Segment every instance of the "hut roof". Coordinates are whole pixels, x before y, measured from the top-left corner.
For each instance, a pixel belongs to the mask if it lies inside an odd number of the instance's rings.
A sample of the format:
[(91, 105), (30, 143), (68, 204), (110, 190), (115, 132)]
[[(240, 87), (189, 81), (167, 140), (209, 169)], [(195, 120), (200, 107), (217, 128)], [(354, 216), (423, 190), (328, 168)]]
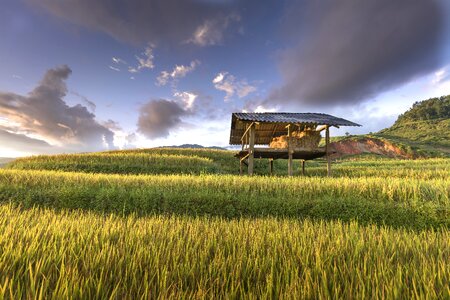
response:
[(255, 144), (269, 144), (273, 137), (274, 137), (286, 134), (286, 125), (290, 124), (307, 125), (351, 126), (362, 126), (347, 120), (326, 114), (318, 113), (286, 113), (280, 112), (278, 113), (232, 113), (232, 119), (230, 137), (230, 144), (234, 145), (241, 144), (241, 138), (245, 131), (248, 124), (254, 122), (258, 122), (259, 124), (256, 129), (255, 136)]

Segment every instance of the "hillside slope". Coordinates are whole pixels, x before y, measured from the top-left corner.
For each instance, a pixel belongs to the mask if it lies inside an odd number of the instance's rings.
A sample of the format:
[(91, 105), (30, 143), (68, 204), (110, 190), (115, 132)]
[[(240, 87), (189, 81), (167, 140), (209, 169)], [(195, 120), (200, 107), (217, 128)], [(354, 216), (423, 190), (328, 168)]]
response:
[(351, 155), (358, 155), (368, 153), (391, 157), (411, 158), (424, 157), (441, 157), (450, 156), (450, 95), (437, 98), (433, 98), (415, 103), (408, 111), (398, 117), (397, 121), (390, 127), (382, 130), (375, 134), (344, 137), (337, 138), (332, 145), (332, 149), (337, 152), (335, 156), (339, 157)]
[(379, 135), (396, 138), (405, 139), (417, 144), (429, 147), (433, 146), (439, 149), (449, 151), (450, 147), (450, 95), (437, 98), (435, 98), (415, 103), (411, 109), (399, 116), (394, 125), (379, 132)]
[(393, 158), (404, 158), (408, 159), (417, 157), (417, 154), (410, 146), (386, 139), (379, 136), (371, 135), (361, 135), (357, 136), (354, 136), (342, 138), (335, 142), (331, 143), (331, 149), (334, 153), (331, 158), (340, 158), (349, 156), (362, 155), (366, 154), (379, 156)]

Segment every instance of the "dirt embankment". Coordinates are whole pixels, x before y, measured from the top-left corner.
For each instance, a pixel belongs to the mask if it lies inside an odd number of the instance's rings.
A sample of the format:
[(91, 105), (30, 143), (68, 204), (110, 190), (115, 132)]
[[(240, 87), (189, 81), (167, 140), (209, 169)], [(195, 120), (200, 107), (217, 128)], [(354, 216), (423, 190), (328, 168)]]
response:
[(397, 146), (387, 141), (373, 138), (361, 138), (359, 139), (349, 139), (336, 142), (330, 144), (331, 150), (337, 152), (331, 157), (337, 158), (350, 155), (354, 155), (365, 154), (369, 153), (381, 155), (389, 157), (408, 158), (414, 158), (411, 154), (401, 149)]

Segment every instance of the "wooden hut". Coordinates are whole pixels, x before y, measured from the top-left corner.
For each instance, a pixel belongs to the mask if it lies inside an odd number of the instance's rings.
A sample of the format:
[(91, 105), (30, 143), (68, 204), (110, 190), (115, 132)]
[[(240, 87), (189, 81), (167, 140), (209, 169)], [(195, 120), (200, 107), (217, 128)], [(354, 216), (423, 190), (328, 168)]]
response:
[[(272, 175), (273, 169), (273, 160), (278, 159), (288, 159), (288, 175), (292, 177), (293, 171), (293, 159), (300, 159), (302, 162), (302, 170), (304, 174), (304, 161), (326, 156), (327, 160), (327, 174), (331, 176), (330, 143), (330, 139), (329, 128), (333, 126), (337, 128), (341, 126), (362, 126), (344, 119), (321, 113), (233, 113), (231, 125), (230, 140), (230, 145), (242, 145), (241, 149), (236, 155), (240, 160), (240, 174), (243, 175), (243, 165), (248, 165), (248, 175), (254, 175), (254, 158), (265, 158), (269, 159), (270, 172)], [(323, 129), (325, 132), (325, 147), (319, 147), (319, 143)], [(266, 147), (255, 147), (258, 145), (263, 145)]]

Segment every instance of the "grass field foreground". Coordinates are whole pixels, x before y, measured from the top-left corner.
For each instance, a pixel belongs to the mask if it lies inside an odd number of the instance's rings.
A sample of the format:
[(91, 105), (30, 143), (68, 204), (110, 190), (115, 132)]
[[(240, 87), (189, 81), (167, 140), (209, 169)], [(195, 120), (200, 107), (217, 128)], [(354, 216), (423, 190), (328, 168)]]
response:
[[(236, 176), (238, 163), (230, 151), (179, 149), (148, 149), (72, 155), (40, 156), (16, 160), (0, 171), (0, 298), (108, 299), (191, 298), (199, 299), (220, 298), (363, 299), (367, 298), (406, 299), (450, 299), (450, 267), (450, 159), (398, 160), (357, 157), (336, 162), (333, 167), (333, 178), (325, 177), (325, 167), (322, 161), (307, 162), (307, 176), (284, 177), (286, 161), (275, 161), (276, 176)], [(267, 161), (256, 159), (256, 173), (267, 173)]]
[(401, 299), (424, 298), (445, 299), (450, 297), (448, 258), (450, 254), (450, 230), (416, 232), (375, 226), (362, 226), (355, 222), (350, 223), (268, 218), (228, 220), (219, 218), (161, 216), (138, 218), (132, 215), (124, 218), (114, 215), (104, 216), (78, 211), (54, 211), (50, 209), (36, 209), (24, 210), (11, 205), (0, 205), (0, 236), (0, 298), (53, 298), (92, 299), (207, 298), (215, 297), (234, 298), (288, 298), (293, 299), (316, 298), (372, 298)]
[(126, 175), (94, 174), (47, 171), (0, 170), (0, 202), (16, 203), (28, 208), (36, 206), (64, 209), (80, 209), (124, 215), (134, 213), (142, 216), (150, 214), (171, 214), (197, 216), (202, 215), (218, 216), (230, 218), (275, 216), (299, 218), (357, 220), (363, 224), (380, 224), (417, 229), (450, 227), (450, 188), (449, 179), (431, 179), (425, 180), (398, 178), (389, 179), (373, 177), (337, 178), (309, 177), (303, 178), (257, 177), (244, 177), (229, 175)]

